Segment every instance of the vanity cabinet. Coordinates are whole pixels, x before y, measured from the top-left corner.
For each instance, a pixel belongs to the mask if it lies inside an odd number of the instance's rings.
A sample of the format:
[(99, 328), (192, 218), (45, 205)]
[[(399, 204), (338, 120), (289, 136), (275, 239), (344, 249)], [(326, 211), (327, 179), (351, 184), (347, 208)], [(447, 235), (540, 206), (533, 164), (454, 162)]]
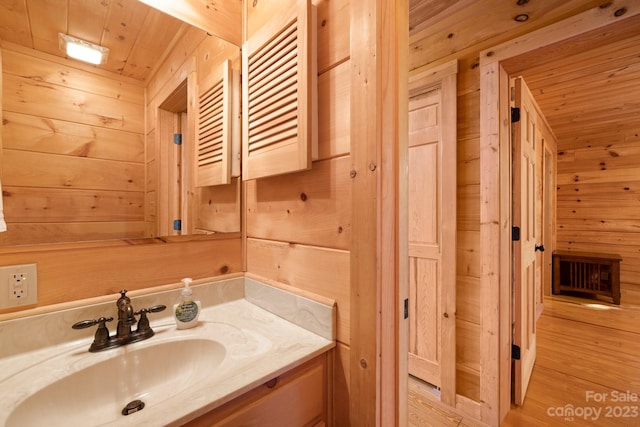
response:
[(328, 401), (326, 376), (327, 364), (326, 359), (328, 354), (324, 354), (275, 378), (214, 410), (184, 425), (191, 427), (232, 427), (241, 425), (247, 427), (299, 427), (303, 426), (316, 427), (326, 426)]
[(243, 104), (242, 127), (243, 146), (242, 175), (245, 180), (311, 169), (312, 159), (317, 158), (317, 70), (315, 42), (317, 27), (314, 22), (315, 15), (311, 0), (297, 0), (294, 7), (275, 15), (263, 26), (249, 37), (242, 47), (243, 88), (242, 99)]

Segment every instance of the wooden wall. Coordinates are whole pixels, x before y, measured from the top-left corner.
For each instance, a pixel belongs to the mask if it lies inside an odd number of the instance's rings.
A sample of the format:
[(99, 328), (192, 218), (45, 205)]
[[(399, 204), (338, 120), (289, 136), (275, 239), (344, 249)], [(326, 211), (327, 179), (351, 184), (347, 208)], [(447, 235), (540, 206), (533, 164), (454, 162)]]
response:
[(17, 312), (21, 315), (30, 315), (32, 309), (56, 309), (50, 305), (65, 304), (63, 308), (79, 300), (114, 294), (114, 304), (120, 289), (136, 290), (172, 284), (178, 287), (180, 279), (187, 277), (199, 279), (242, 272), (242, 246), (240, 233), (231, 233), (214, 237), (207, 236), (207, 240), (186, 240), (182, 242), (166, 242), (160, 239), (114, 240), (109, 243), (84, 243), (60, 245), (54, 248), (49, 245), (37, 245), (14, 248), (0, 249), (0, 265), (37, 264), (38, 286), (38, 305), (0, 310), (0, 321), (10, 317), (1, 314)]
[(2, 46), (3, 110), (2, 143), (2, 175), (4, 211), (9, 231), (0, 235), (0, 246), (105, 239), (142, 237), (144, 226), (144, 147), (143, 142), (144, 120), (144, 88), (140, 82), (5, 42)]
[[(136, 219), (134, 233), (127, 235), (120, 230), (95, 235), (95, 240), (114, 239), (104, 242), (14, 246), (0, 248), (0, 265), (36, 263), (38, 270), (38, 305), (0, 311), (4, 318), (47, 310), (49, 306), (117, 293), (120, 289), (137, 290), (179, 282), (182, 277), (206, 278), (243, 271), (243, 245), (240, 232), (240, 186), (238, 180), (218, 192), (213, 187), (201, 192), (192, 191), (189, 197), (202, 205), (197, 207), (200, 217), (218, 215), (210, 226), (222, 231), (238, 231), (204, 238), (182, 236), (178, 239), (130, 239), (126, 237), (143, 237), (145, 229), (156, 228), (155, 218), (151, 227), (144, 224), (144, 201), (149, 202), (146, 219), (155, 217), (156, 199), (144, 193), (144, 187), (156, 191), (161, 167), (158, 145), (155, 140), (155, 116), (144, 111), (157, 111), (156, 97), (169, 96), (168, 88), (192, 75), (194, 94), (200, 84), (206, 85), (210, 69), (223, 61), (220, 55), (239, 57), (238, 48), (192, 28), (175, 35), (162, 64), (154, 72), (150, 82), (137, 82), (70, 61), (3, 44), (3, 175), (4, 205), (10, 230), (22, 225), (11, 221), (16, 216), (12, 200), (18, 178), (30, 184), (39, 177), (46, 180), (46, 185), (56, 187), (56, 197), (44, 196), (35, 189), (20, 190), (22, 211), (21, 217), (29, 218), (34, 207), (53, 217), (69, 211), (86, 216), (94, 210), (105, 219), (107, 208), (124, 204)], [(43, 235), (45, 225), (28, 224), (28, 229)], [(109, 166), (98, 171), (100, 178), (88, 178), (87, 173), (105, 164)], [(14, 245), (8, 233), (0, 233), (0, 241)], [(50, 166), (62, 165), (58, 176), (50, 173)], [(106, 187), (100, 192), (91, 189), (95, 182)], [(135, 194), (136, 209), (130, 207), (131, 194)], [(88, 185), (89, 190), (75, 190), (78, 184)], [(55, 223), (56, 229), (67, 234), (67, 228)], [(149, 103), (145, 107), (145, 85)], [(51, 157), (46, 163), (37, 159)], [(20, 243), (32, 243), (21, 237)], [(145, 127), (149, 129), (145, 144)], [(87, 240), (85, 234), (77, 240)]]
[(558, 249), (588, 252), (619, 254), (623, 259), (620, 265), (621, 304), (640, 304), (640, 233), (638, 220), (640, 209), (640, 137), (637, 131), (626, 133), (617, 137), (606, 137), (586, 147), (572, 147), (567, 145), (558, 152)]
[[(349, 392), (350, 322), (350, 255), (352, 220), (351, 164), (350, 153), (350, 63), (349, 4), (347, 0), (313, 1), (317, 8), (318, 57), (319, 158), (308, 171), (246, 182), (245, 206), (247, 243), (247, 271), (300, 289), (337, 300), (337, 343), (333, 381), (335, 426), (349, 426), (350, 396)], [(296, 2), (291, 0), (275, 0), (267, 2), (248, 2), (248, 38), (276, 12), (294, 6)]]

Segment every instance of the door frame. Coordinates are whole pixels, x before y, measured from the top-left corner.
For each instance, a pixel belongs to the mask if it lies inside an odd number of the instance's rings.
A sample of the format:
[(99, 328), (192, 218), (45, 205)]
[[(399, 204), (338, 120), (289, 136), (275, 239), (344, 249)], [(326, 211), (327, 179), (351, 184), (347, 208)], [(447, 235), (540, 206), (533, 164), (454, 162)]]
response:
[(510, 192), (511, 174), (511, 154), (509, 104), (509, 71), (528, 55), (544, 55), (543, 50), (562, 42), (571, 43), (571, 39), (633, 17), (640, 14), (640, 5), (629, 4), (624, 15), (615, 16), (615, 8), (603, 9), (595, 8), (480, 52), (480, 202), (480, 239), (482, 243), (480, 258), (482, 270), (480, 279), (481, 297), (480, 303), (482, 323), (480, 341), (480, 419), (497, 426), (510, 410), (511, 358), (511, 198)]

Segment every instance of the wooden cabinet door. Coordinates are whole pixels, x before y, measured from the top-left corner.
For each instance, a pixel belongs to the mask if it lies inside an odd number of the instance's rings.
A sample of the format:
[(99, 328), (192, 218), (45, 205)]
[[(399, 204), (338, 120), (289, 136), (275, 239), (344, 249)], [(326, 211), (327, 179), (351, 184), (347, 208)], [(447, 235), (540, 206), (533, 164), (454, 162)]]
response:
[(231, 183), (232, 152), (231, 148), (232, 134), (232, 75), (231, 64), (230, 60), (225, 60), (220, 68), (220, 73), (219, 77), (212, 86), (201, 91), (198, 95), (198, 135), (195, 147), (195, 153), (196, 187), (211, 186)]
[(184, 425), (188, 427), (234, 427), (238, 426), (249, 427), (313, 427), (323, 425), (327, 419), (327, 404), (328, 400), (326, 380), (326, 353), (280, 376), (216, 409)]
[(515, 83), (515, 108), (519, 109), (519, 120), (514, 119), (513, 158), (513, 225), (520, 228), (520, 238), (513, 243), (514, 272), (514, 330), (513, 344), (519, 348), (519, 357), (514, 357), (515, 372), (514, 379), (514, 403), (521, 405), (524, 400), (526, 391), (536, 358), (536, 294), (539, 287), (536, 283), (541, 277), (536, 249), (540, 232), (536, 216), (536, 139), (539, 133), (539, 119), (535, 102), (522, 78), (516, 78)]
[(311, 0), (296, 0), (297, 7), (291, 9), (284, 17), (274, 13), (274, 19), (270, 21), (248, 39), (242, 47), (243, 85), (243, 148), (242, 175), (245, 180), (310, 169), (317, 140), (317, 124), (314, 94), (317, 90), (317, 74), (313, 36), (315, 32)]

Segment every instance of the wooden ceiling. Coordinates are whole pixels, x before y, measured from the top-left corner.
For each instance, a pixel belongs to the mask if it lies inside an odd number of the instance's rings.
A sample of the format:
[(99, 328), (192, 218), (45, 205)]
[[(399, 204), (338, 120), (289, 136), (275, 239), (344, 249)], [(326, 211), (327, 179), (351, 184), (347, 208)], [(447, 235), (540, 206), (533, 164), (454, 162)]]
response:
[[(593, 34), (566, 41), (550, 48), (511, 61), (508, 68), (511, 74), (523, 76), (556, 136), (559, 150), (574, 148), (640, 142), (640, 17), (626, 19)], [(506, 0), (410, 0), (410, 69), (414, 69), (457, 52), (456, 56), (461, 59), (461, 67), (478, 62), (478, 52), (588, 10), (598, 13), (614, 13), (633, 0), (566, 0), (561, 2), (554, 0), (526, 1)], [(517, 22), (513, 17), (525, 13), (529, 19), (523, 23)], [(463, 90), (479, 90), (472, 85)]]
[(586, 147), (602, 147), (613, 146), (617, 150), (620, 144), (637, 144), (640, 140), (640, 17), (634, 17), (614, 26), (606, 27), (591, 34), (567, 41), (537, 54), (529, 55), (529, 58), (515, 59), (510, 71), (523, 76), (558, 140), (558, 150)]
[[(623, 32), (598, 36), (598, 46), (591, 44), (575, 47), (575, 55), (559, 47), (556, 56), (544, 54), (522, 63), (517, 72), (523, 75), (560, 142), (560, 149), (570, 144), (588, 144), (599, 135), (613, 135), (617, 138), (633, 138), (640, 119), (640, 92), (637, 74), (640, 70), (640, 23), (629, 22)], [(61, 57), (66, 56), (58, 47), (58, 33), (62, 32), (110, 48), (109, 60), (99, 68), (142, 81), (146, 80), (158, 61), (173, 44), (177, 37), (187, 30), (188, 25), (136, 0), (0, 0), (0, 39)], [(578, 13), (598, 6), (603, 0), (568, 0), (561, 2), (554, 0), (524, 2), (497, 0), (410, 0), (410, 68), (429, 63), (430, 58), (442, 58), (453, 52), (464, 52), (470, 45), (484, 49)], [(516, 22), (513, 17), (524, 12), (530, 17), (526, 24)]]
[(189, 26), (181, 21), (163, 13), (136, 0), (0, 0), (0, 39), (15, 44), (61, 57), (66, 56), (58, 47), (58, 33), (64, 33), (110, 49), (108, 62), (98, 67), (102, 69), (138, 80), (146, 80), (158, 61), (164, 57), (165, 51), (171, 47), (177, 35), (182, 34)]

